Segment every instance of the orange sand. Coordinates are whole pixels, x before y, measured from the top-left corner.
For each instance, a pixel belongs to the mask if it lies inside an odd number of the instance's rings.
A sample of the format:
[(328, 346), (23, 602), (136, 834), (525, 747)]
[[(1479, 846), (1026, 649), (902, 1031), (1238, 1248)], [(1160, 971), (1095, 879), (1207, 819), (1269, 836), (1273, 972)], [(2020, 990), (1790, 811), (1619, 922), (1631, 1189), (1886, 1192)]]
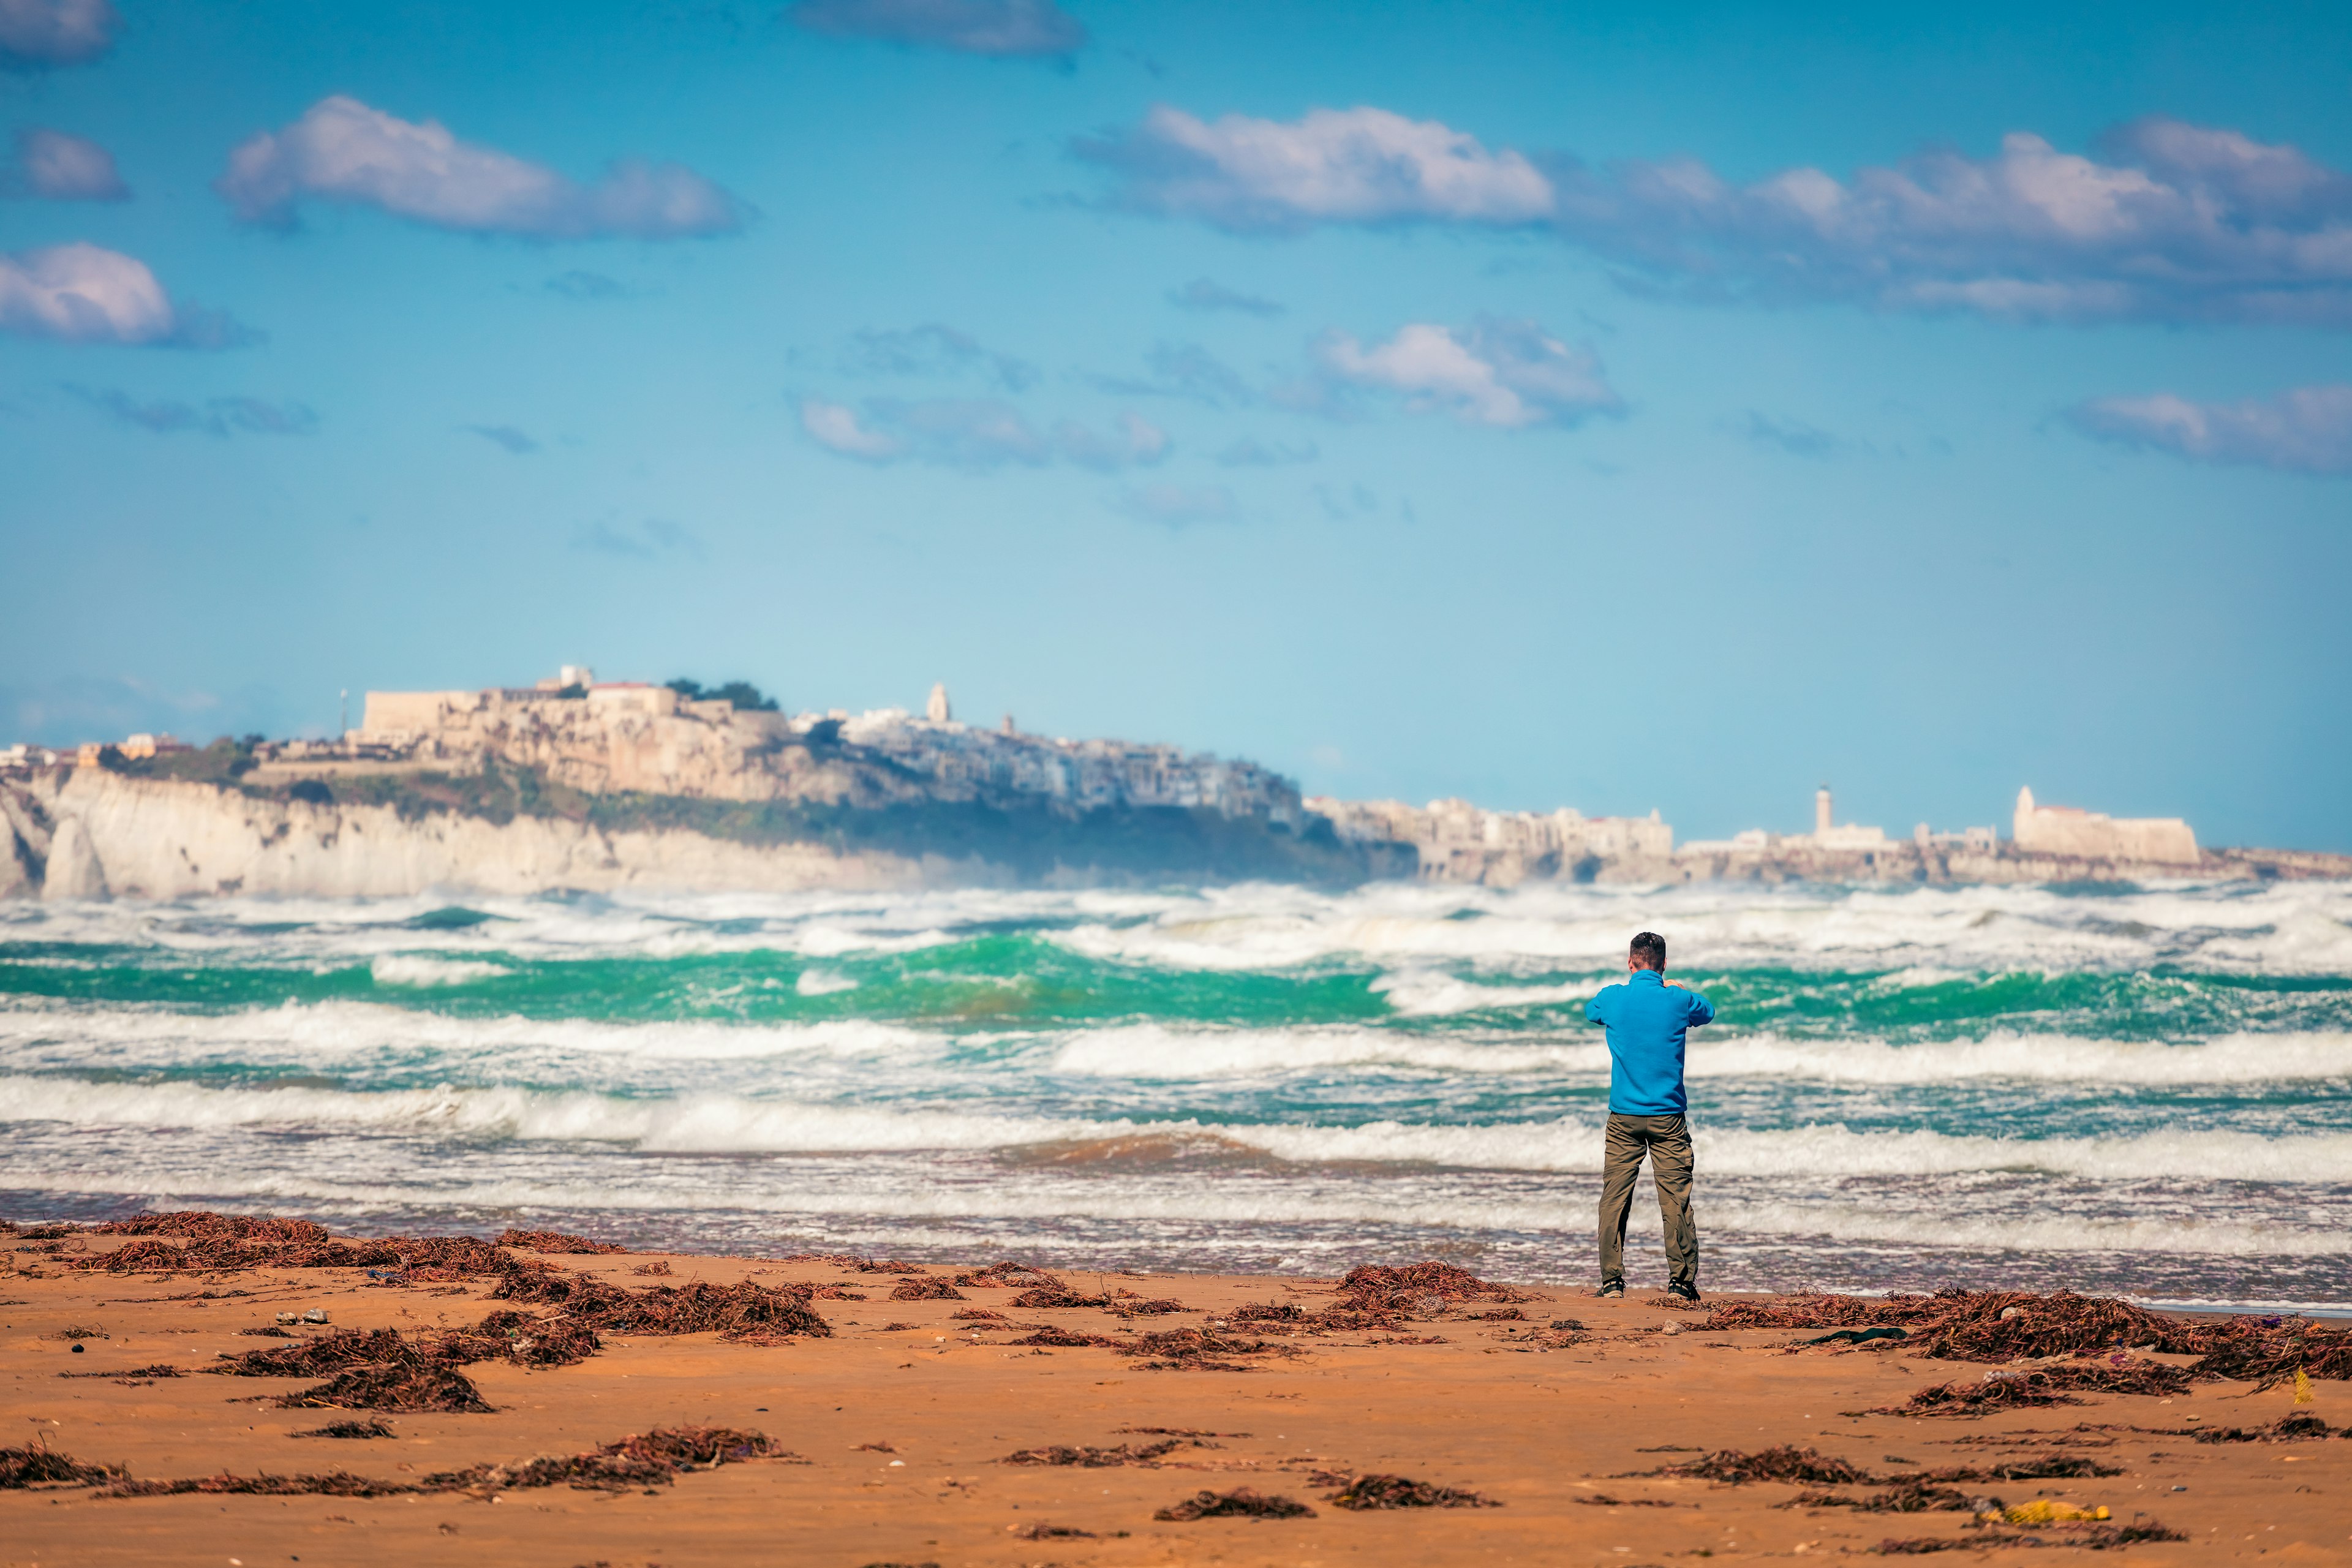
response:
[[(2289, 1412), (2291, 1393), (2210, 1384), (2176, 1400), (2110, 1397), (1970, 1421), (1843, 1415), (1981, 1369), (1874, 1348), (1785, 1352), (1789, 1331), (1711, 1332), (1642, 1294), (1620, 1303), (1544, 1290), (1522, 1324), (1449, 1318), (1412, 1328), (1444, 1344), (1380, 1344), (1368, 1333), (1297, 1340), (1306, 1354), (1239, 1372), (1150, 1371), (1107, 1348), (1036, 1350), (975, 1342), (950, 1314), (966, 1304), (1098, 1334), (1122, 1327), (1101, 1310), (1014, 1310), (1009, 1290), (967, 1289), (968, 1301), (890, 1302), (891, 1277), (741, 1259), (671, 1257), (671, 1279), (834, 1281), (873, 1299), (814, 1302), (837, 1336), (772, 1346), (608, 1335), (605, 1352), (574, 1366), (532, 1373), (494, 1362), (467, 1366), (494, 1415), (389, 1415), (393, 1440), (295, 1438), (338, 1414), (242, 1402), (310, 1381), (196, 1376), (133, 1383), (58, 1375), (170, 1363), (193, 1371), (228, 1352), (285, 1342), (237, 1334), (289, 1308), (323, 1308), (339, 1329), (472, 1323), (488, 1310), (488, 1284), (383, 1286), (351, 1269), (129, 1276), (58, 1271), (52, 1259), (13, 1254), (38, 1276), (0, 1275), (0, 1446), (32, 1441), (146, 1479), (344, 1469), (383, 1479), (584, 1449), (656, 1426), (716, 1425), (763, 1430), (808, 1462), (756, 1461), (685, 1475), (650, 1495), (554, 1489), (363, 1500), (322, 1496), (99, 1499), (81, 1488), (0, 1491), (0, 1563), (6, 1564), (863, 1564), (1421, 1563), (1656, 1564), (1859, 1554), (1889, 1538), (1964, 1537), (1967, 1515), (1787, 1508), (1799, 1488), (1626, 1476), (1696, 1455), (1659, 1450), (1805, 1445), (1880, 1472), (2067, 1452), (2125, 1467), (2116, 1478), (1964, 1486), (2016, 1504), (2042, 1496), (2158, 1520), (2191, 1536), (2186, 1544), (2134, 1544), (2119, 1555), (2147, 1563), (2352, 1564), (2352, 1441), (2210, 1446), (2146, 1429), (2264, 1423)], [(1070, 1285), (1181, 1298), (1193, 1312), (1137, 1321), (1143, 1330), (1203, 1324), (1244, 1301), (1289, 1298), (1319, 1308), (1328, 1283), (1259, 1279), (1078, 1275)], [(1501, 1508), (1350, 1512), (1329, 1506), (1317, 1472), (1387, 1471), (1487, 1495)], [(1222, 1433), (1145, 1467), (1039, 1469), (998, 1462), (1015, 1448), (1151, 1442), (1134, 1426)], [(1155, 1522), (1153, 1512), (1202, 1489), (1246, 1486), (1310, 1503), (1314, 1518)], [(640, 1287), (643, 1255), (551, 1258)], [(1563, 1350), (1528, 1348), (1552, 1318), (1580, 1319), (1592, 1333)], [(2338, 1427), (2352, 1420), (2352, 1387), (2321, 1383), (2315, 1410)], [(2007, 1547), (1937, 1557), (1958, 1563), (2079, 1561)], [(103, 1330), (75, 1355), (59, 1332), (75, 1325)], [(1033, 1538), (1039, 1525), (1092, 1532)]]

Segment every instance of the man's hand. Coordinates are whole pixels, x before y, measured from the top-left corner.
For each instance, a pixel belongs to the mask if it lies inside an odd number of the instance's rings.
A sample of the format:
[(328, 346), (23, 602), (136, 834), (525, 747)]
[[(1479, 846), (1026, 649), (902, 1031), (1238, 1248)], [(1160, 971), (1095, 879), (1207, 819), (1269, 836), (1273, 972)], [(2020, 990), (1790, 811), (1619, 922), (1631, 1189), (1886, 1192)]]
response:
[(1688, 989), (1681, 982), (1664, 979), (1661, 983), (1664, 985), (1681, 989)]

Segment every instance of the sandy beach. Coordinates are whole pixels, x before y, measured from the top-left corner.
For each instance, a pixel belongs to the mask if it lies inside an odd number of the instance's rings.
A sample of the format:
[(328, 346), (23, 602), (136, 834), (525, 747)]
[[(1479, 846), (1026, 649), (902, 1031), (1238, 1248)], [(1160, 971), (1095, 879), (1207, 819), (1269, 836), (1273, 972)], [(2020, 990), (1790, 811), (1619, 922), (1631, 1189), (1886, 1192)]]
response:
[[(270, 1242), (140, 1237), (48, 1230), (5, 1237), (15, 1270), (0, 1282), (0, 1380), (12, 1459), (112, 1468), (0, 1492), (0, 1558), (14, 1564), (376, 1563), (954, 1564), (1525, 1563), (1617, 1564), (1824, 1556), (1948, 1544), (1976, 1560), (2026, 1561), (2056, 1547), (2100, 1547), (2153, 1562), (2352, 1563), (2352, 1398), (2328, 1379), (2299, 1407), (2293, 1384), (2181, 1379), (2195, 1356), (2158, 1352), (2008, 1363), (2000, 1373), (2086, 1366), (2179, 1385), (2168, 1394), (2057, 1394), (2072, 1402), (1958, 1415), (1885, 1414), (1938, 1384), (1979, 1384), (1992, 1366), (1920, 1354), (1926, 1336), (1795, 1347), (1822, 1331), (1721, 1324), (1775, 1298), (1718, 1296), (1695, 1313), (1640, 1290), (1618, 1302), (1423, 1269), (1343, 1292), (1336, 1280), (1037, 1272), (486, 1247), (370, 1267), (201, 1266)], [(455, 1371), (488, 1411), (404, 1410), (380, 1389), (282, 1407), (324, 1377), (213, 1375), (255, 1351), (319, 1358), (365, 1342), (376, 1355)], [(531, 1458), (590, 1455), (631, 1436), (716, 1428), (694, 1461), (673, 1467), (641, 1444), (635, 1462), (519, 1469)], [(676, 1313), (698, 1302), (737, 1323), (729, 1333), (611, 1331), (653, 1301)], [(1159, 1517), (1243, 1489), (1313, 1510), (1286, 1517)], [(1372, 1476), (1453, 1489), (1457, 1506), (1348, 1508), (1399, 1490)], [(2281, 1429), (2331, 1437), (2200, 1443), (2200, 1429)], [(307, 1436), (338, 1421), (389, 1436)], [(219, 1476), (177, 1495), (117, 1495)], [(250, 1479), (342, 1476), (238, 1491)], [(1744, 1468), (1820, 1479), (1738, 1479)], [(2032, 1322), (2035, 1301), (1995, 1324)]]

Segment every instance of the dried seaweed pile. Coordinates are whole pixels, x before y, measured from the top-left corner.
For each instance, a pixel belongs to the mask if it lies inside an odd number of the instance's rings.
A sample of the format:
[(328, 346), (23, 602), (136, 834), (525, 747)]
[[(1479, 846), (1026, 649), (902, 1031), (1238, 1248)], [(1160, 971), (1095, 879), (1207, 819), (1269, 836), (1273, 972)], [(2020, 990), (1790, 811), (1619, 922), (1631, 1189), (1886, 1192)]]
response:
[(2136, 1543), (2185, 1542), (2190, 1537), (2152, 1521), (2128, 1525), (2100, 1524), (2059, 1526), (2042, 1532), (2003, 1531), (1975, 1529), (1962, 1536), (1887, 1539), (1867, 1551), (1877, 1555), (1925, 1555), (1954, 1551), (1980, 1551), (2011, 1546), (2032, 1547), (2063, 1546), (2094, 1551), (2111, 1550)]
[(562, 1232), (508, 1228), (496, 1238), (496, 1245), (504, 1247), (550, 1254), (572, 1255), (625, 1254), (631, 1250), (621, 1245), (598, 1241)]
[(922, 1272), (920, 1266), (898, 1260), (878, 1259), (854, 1255), (835, 1254), (799, 1253), (777, 1260), (784, 1263), (798, 1264), (821, 1263), (847, 1271), (868, 1274), (915, 1274)]
[(328, 1472), (289, 1475), (260, 1474), (247, 1478), (227, 1474), (163, 1480), (121, 1480), (106, 1487), (96, 1495), (112, 1498), (172, 1496), (187, 1494), (289, 1496), (318, 1495), (366, 1499), (413, 1493), (425, 1489), (411, 1483), (380, 1480), (336, 1470)]
[(508, 1490), (565, 1485), (581, 1489), (620, 1490), (670, 1484), (678, 1474), (754, 1459), (791, 1458), (763, 1433), (720, 1427), (678, 1427), (634, 1435), (582, 1454), (535, 1458), (514, 1465), (482, 1465), (427, 1475), (415, 1482), (377, 1480), (343, 1471), (244, 1477), (226, 1474), (166, 1480), (120, 1479), (121, 1471), (82, 1466), (84, 1482), (110, 1481), (96, 1495), (117, 1498), (194, 1494), (322, 1495), (361, 1498), (457, 1492), (484, 1496)]
[(1333, 1326), (1340, 1326), (1335, 1320), (1345, 1313), (1366, 1321), (1354, 1326), (1384, 1328), (1417, 1317), (1435, 1317), (1466, 1300), (1484, 1300), (1514, 1306), (1537, 1300), (1535, 1296), (1498, 1283), (1485, 1280), (1458, 1267), (1433, 1260), (1398, 1267), (1361, 1265), (1342, 1278), (1339, 1288), (1339, 1302), (1318, 1315)]
[(1285, 1496), (1261, 1494), (1253, 1489), (1244, 1488), (1223, 1493), (1204, 1489), (1191, 1498), (1154, 1512), (1155, 1521), (1183, 1522), (1207, 1518), (1235, 1517), (1283, 1519), (1313, 1516), (1315, 1510)]
[(167, 1363), (155, 1363), (137, 1368), (60, 1373), (58, 1376), (66, 1378), (167, 1379), (187, 1375), (182, 1368)]
[(1825, 1292), (1801, 1292), (1760, 1301), (1718, 1300), (1700, 1328), (1713, 1331), (1760, 1329), (1780, 1330), (1853, 1328), (1885, 1324), (1910, 1325), (1940, 1316), (1946, 1297), (1965, 1293), (1948, 1292), (1936, 1296), (1901, 1292), (1878, 1299)]
[(1019, 1450), (998, 1461), (1009, 1465), (1094, 1468), (1108, 1468), (1148, 1464), (1172, 1451), (1188, 1447), (1206, 1447), (1211, 1445), (1174, 1437), (1136, 1447), (1125, 1444), (1110, 1447), (1052, 1445)]
[(946, 1277), (925, 1275), (905, 1279), (890, 1291), (889, 1300), (963, 1300), (967, 1299)]
[(1790, 1482), (1818, 1485), (1870, 1484), (1876, 1479), (1844, 1460), (1821, 1455), (1814, 1448), (1780, 1445), (1750, 1453), (1728, 1448), (1707, 1453), (1699, 1459), (1664, 1467), (1652, 1474), (1696, 1478), (1736, 1485), (1764, 1481)]
[(1899, 1295), (1878, 1299), (1811, 1292), (1769, 1301), (1717, 1303), (1704, 1326), (1708, 1330), (1852, 1328), (1899, 1324), (1910, 1330), (1907, 1352), (1930, 1358), (2000, 1363), (2059, 1356), (2091, 1357), (2126, 1350), (2200, 1356), (2190, 1374), (2199, 1380), (2232, 1379), (2271, 1387), (2302, 1372), (2313, 1378), (2352, 1381), (2352, 1330), (2294, 1317), (2241, 1315), (2216, 1324), (2168, 1317), (2118, 1300), (2062, 1291), (2048, 1293), (1948, 1290), (1927, 1295)]
[(1950, 1308), (1907, 1348), (1910, 1352), (1937, 1359), (2000, 1362), (2065, 1355), (2086, 1356), (2125, 1349), (2199, 1354), (2206, 1348), (2202, 1328), (2112, 1298), (2086, 1297), (2063, 1290), (2046, 1295), (2012, 1292), (1948, 1292), (1937, 1297)]
[(1898, 1475), (1888, 1479), (1894, 1482), (1960, 1483), (2110, 1477), (2125, 1473), (2121, 1468), (2103, 1465), (2086, 1458), (2053, 1453), (2034, 1458), (2008, 1461), (1986, 1467), (1957, 1467)]
[(1703, 1327), (1711, 1331), (1750, 1329), (1845, 1329), (1896, 1324), (1910, 1329), (1908, 1352), (1935, 1358), (1998, 1362), (2065, 1355), (2088, 1355), (2127, 1348), (2178, 1353), (2203, 1353), (2209, 1330), (2111, 1298), (2086, 1297), (2067, 1290), (2049, 1293), (1946, 1289), (1931, 1295), (1900, 1294), (1877, 1299), (1811, 1292), (1762, 1302), (1725, 1302), (1716, 1305)]
[(1501, 1507), (1502, 1503), (1472, 1491), (1416, 1481), (1398, 1475), (1373, 1473), (1355, 1476), (1326, 1500), (1334, 1506), (1352, 1511), (1428, 1507)]
[(1056, 1325), (1015, 1325), (1031, 1328), (1031, 1331), (1003, 1342), (1018, 1346), (1077, 1348), (1122, 1346), (1124, 1342), (1107, 1336), (1090, 1334)]
[(1060, 1288), (1060, 1280), (1049, 1272), (1008, 1258), (981, 1268), (955, 1274), (953, 1284), (969, 1289), (1004, 1289)]
[(362, 1365), (345, 1370), (316, 1386), (282, 1396), (273, 1402), (279, 1408), (367, 1409), (389, 1411), (484, 1414), (492, 1410), (471, 1381), (446, 1362), (418, 1361)]
[(17, 1489), (47, 1485), (91, 1485), (119, 1478), (124, 1473), (121, 1467), (87, 1464), (50, 1450), (43, 1440), (20, 1447), (0, 1447), (0, 1489)]
[(2103, 1363), (2055, 1363), (2020, 1373), (1989, 1374), (1979, 1382), (1958, 1381), (1920, 1389), (1902, 1406), (1879, 1407), (1867, 1413), (1915, 1415), (1976, 1415), (1993, 1410), (2080, 1403), (2072, 1396), (2078, 1393), (2169, 1395), (2187, 1391), (2191, 1374), (2184, 1369), (2151, 1361), (2128, 1361), (2120, 1365)]
[(491, 1293), (493, 1299), (554, 1307), (583, 1326), (604, 1333), (670, 1335), (715, 1331), (730, 1339), (765, 1341), (798, 1334), (829, 1338), (832, 1328), (807, 1305), (813, 1290), (805, 1285), (769, 1287), (747, 1281), (727, 1286), (696, 1279), (684, 1286), (657, 1286), (632, 1290), (592, 1275), (511, 1270)]
[(2352, 1329), (2323, 1325), (2300, 1318), (2240, 1316), (2201, 1330), (2203, 1358), (2193, 1370), (2200, 1378), (2223, 1378), (2252, 1382), (2265, 1388), (2292, 1379), (2298, 1370), (2315, 1379), (2352, 1380)]
[(1193, 1370), (1245, 1371), (1245, 1365), (1227, 1358), (1299, 1354), (1297, 1350), (1263, 1340), (1250, 1340), (1189, 1327), (1138, 1335), (1114, 1343), (1123, 1354), (1145, 1358), (1143, 1365), (1151, 1370)]
[[(226, 1224), (172, 1227), (167, 1233), (187, 1237), (184, 1246), (162, 1238), (167, 1228), (158, 1225), (136, 1233), (137, 1238), (110, 1252), (71, 1259), (69, 1268), (116, 1273), (213, 1269), (361, 1268), (389, 1268), (418, 1279), (449, 1279), (496, 1275), (516, 1269), (519, 1262), (501, 1247), (476, 1237), (391, 1237), (356, 1241), (337, 1240), (311, 1222), (297, 1220), (250, 1220), (236, 1216), (200, 1216)], [(184, 1216), (144, 1216), (146, 1220), (178, 1220)], [(121, 1226), (142, 1226), (145, 1220), (116, 1222)]]
[(761, 1432), (721, 1427), (678, 1427), (633, 1435), (587, 1452), (562, 1457), (536, 1458), (513, 1466), (486, 1465), (425, 1476), (420, 1489), (437, 1491), (458, 1490), (485, 1494), (504, 1490), (566, 1485), (578, 1489), (620, 1490), (671, 1483), (677, 1475), (754, 1459), (789, 1457), (772, 1439)]
[(1804, 1493), (1781, 1507), (1791, 1508), (1840, 1507), (1867, 1512), (1979, 1511), (1980, 1501), (1953, 1489), (1910, 1480), (1868, 1497), (1855, 1497), (1836, 1493), (1814, 1491)]
[(394, 1432), (380, 1419), (372, 1418), (366, 1421), (346, 1420), (333, 1422), (318, 1428), (295, 1432), (289, 1435), (296, 1437), (322, 1437), (345, 1440), (363, 1440), (394, 1437)]
[(2309, 1414), (2291, 1414), (2269, 1424), (2252, 1427), (2225, 1427), (2194, 1432), (2194, 1440), (2201, 1444), (2294, 1442), (2329, 1439), (2339, 1436), (2352, 1439), (2352, 1426), (2347, 1426), (2340, 1435), (2333, 1430), (2322, 1417)]

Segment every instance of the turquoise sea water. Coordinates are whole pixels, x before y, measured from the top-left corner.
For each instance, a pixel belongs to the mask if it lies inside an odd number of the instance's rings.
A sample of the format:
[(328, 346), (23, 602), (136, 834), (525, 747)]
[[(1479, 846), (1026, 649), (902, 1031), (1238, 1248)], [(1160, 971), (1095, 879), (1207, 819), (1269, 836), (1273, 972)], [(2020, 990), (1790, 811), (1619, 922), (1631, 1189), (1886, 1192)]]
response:
[[(1690, 1064), (1706, 1287), (2073, 1285), (2182, 1300), (2352, 1305), (2352, 887), (2301, 883), (2263, 888), (1486, 889), (1386, 885), (1337, 896), (1269, 886), (1206, 892), (636, 897), (0, 906), (0, 1214), (85, 1218), (158, 1205), (293, 1211), (363, 1230), (550, 1224), (691, 1249), (859, 1248), (921, 1258), (1009, 1254), (1068, 1266), (1332, 1270), (1360, 1261), (1442, 1255), (1519, 1279), (1588, 1278), (1607, 1058), (1581, 1007), (1641, 927), (1668, 934), (1676, 975), (1711, 994), (1722, 1021), (1695, 1036)], [(1662, 1276), (1647, 1188), (1637, 1199), (1635, 1283)]]

